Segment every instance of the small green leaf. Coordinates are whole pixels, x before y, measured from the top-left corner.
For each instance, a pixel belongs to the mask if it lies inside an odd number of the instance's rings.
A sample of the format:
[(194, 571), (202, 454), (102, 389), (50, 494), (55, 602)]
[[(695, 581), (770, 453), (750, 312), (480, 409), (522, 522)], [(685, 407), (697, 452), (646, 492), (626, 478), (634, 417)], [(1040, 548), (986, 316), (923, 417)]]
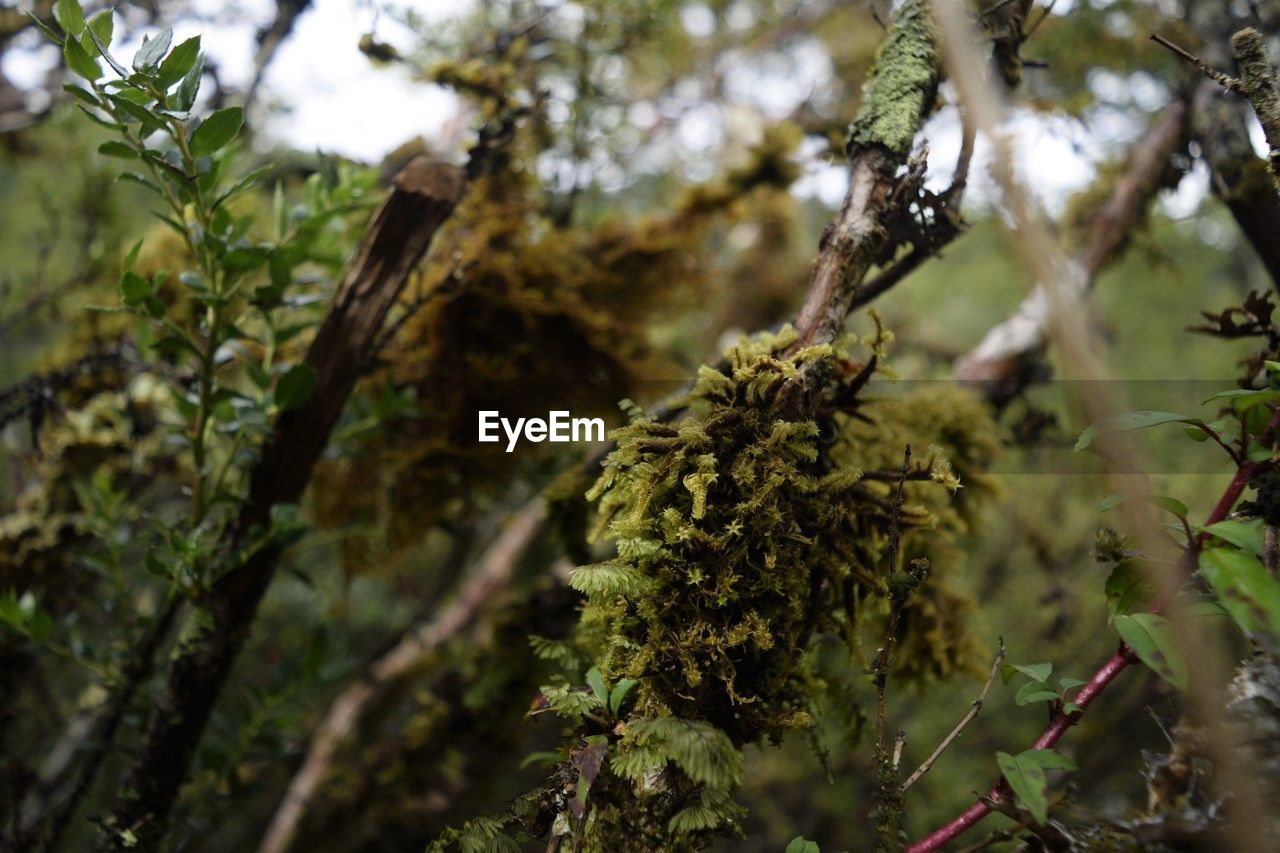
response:
[(299, 363), (290, 368), (280, 379), (277, 385), (275, 396), (275, 401), (278, 407), (284, 411), (295, 409), (303, 404), (313, 392), (318, 380), (316, 372), (311, 366), (305, 363)]
[[(128, 70), (113, 57), (110, 53), (107, 45), (100, 36), (98, 30), (93, 27), (87, 27), (84, 35), (88, 37), (89, 42), (93, 44), (97, 51), (108, 63), (114, 71), (122, 77), (128, 77)], [(84, 45), (87, 53), (88, 47)], [(107, 41), (109, 41), (109, 32)]]
[(1025, 751), (1021, 756), (1035, 762), (1045, 770), (1060, 770), (1073, 772), (1078, 769), (1076, 764), (1070, 757), (1051, 749), (1036, 749)]
[[(126, 181), (139, 184), (158, 194), (162, 194), (160, 187), (155, 184), (152, 180), (136, 172), (126, 171), (117, 176), (117, 181)], [(184, 233), (182, 229), (179, 229), (179, 233)]]
[(78, 0), (57, 0), (54, 9), (54, 18), (69, 37), (77, 37), (85, 27), (85, 22), (83, 10)]
[(144, 138), (163, 128), (164, 121), (162, 116), (124, 96), (117, 94), (108, 94), (108, 98), (117, 109), (126, 116), (125, 121), (131, 124), (136, 122), (141, 125), (140, 135)]
[(97, 107), (99, 104), (96, 98), (87, 90), (74, 84), (67, 83), (63, 85), (63, 90), (77, 99), (83, 102), (89, 106)]
[(201, 123), (191, 136), (190, 145), (191, 153), (198, 157), (215, 153), (233, 140), (243, 125), (243, 110), (239, 107), (228, 107), (214, 113)]
[(195, 66), (200, 50), (201, 39), (198, 35), (179, 43), (162, 62), (156, 76), (157, 83), (162, 90), (166, 90), (183, 79), (190, 70)]
[(1088, 682), (1080, 679), (1063, 676), (1058, 680), (1062, 690), (1066, 691), (1078, 687), (1082, 686)]
[(115, 18), (111, 9), (105, 9), (92, 17), (79, 38), (85, 53), (91, 56), (99, 52), (97, 45), (111, 45), (111, 32), (115, 27)]
[(1226, 542), (1236, 546), (1246, 552), (1259, 557), (1263, 552), (1264, 524), (1260, 518), (1249, 521), (1231, 520), (1225, 520), (1198, 529)]
[(124, 143), (114, 140), (110, 140), (101, 144), (97, 149), (98, 153), (108, 156), (124, 159), (139, 159), (140, 156), (136, 150)]
[(1259, 639), (1265, 634), (1273, 645), (1280, 640), (1280, 584), (1257, 559), (1242, 552), (1217, 548), (1205, 550), (1200, 559), (1200, 570), (1230, 616), (1249, 637)]
[(173, 33), (171, 28), (167, 27), (151, 39), (144, 36), (144, 42), (135, 55), (131, 65), (134, 70), (147, 75), (155, 71), (171, 45)]
[(93, 122), (114, 132), (121, 129), (123, 125), (103, 118), (79, 102), (74, 105), (80, 110)]
[(1015, 697), (1015, 703), (1020, 707), (1034, 702), (1055, 701), (1059, 700), (1059, 693), (1048, 684), (1044, 682), (1031, 681), (1025, 684), (1019, 689)]
[(797, 836), (790, 841), (785, 849), (785, 853), (820, 853), (820, 849), (817, 843), (806, 839), (802, 836)]
[(1234, 408), (1239, 413), (1243, 413), (1261, 404), (1280, 400), (1280, 390), (1231, 389), (1214, 395), (1205, 400), (1204, 404), (1222, 400), (1229, 400)]
[(609, 707), (611, 714), (616, 718), (619, 714), (623, 703), (628, 695), (639, 683), (637, 679), (623, 678), (614, 686), (609, 699)]
[(1015, 672), (1023, 674), (1034, 682), (1046, 682), (1054, 669), (1052, 663), (1038, 663), (1028, 665), (1004, 664), (1004, 682), (1008, 683)]
[(1121, 637), (1140, 659), (1165, 680), (1180, 690), (1186, 690), (1188, 673), (1186, 662), (1176, 644), (1176, 637), (1168, 620), (1156, 614), (1148, 613), (1122, 614), (1115, 617), (1114, 623)]
[(1105, 591), (1108, 607), (1108, 617), (1110, 622), (1119, 615), (1128, 613), (1153, 600), (1155, 591), (1155, 586), (1145, 565), (1140, 560), (1125, 560), (1114, 567), (1105, 584)]
[(266, 264), (270, 258), (270, 247), (251, 247), (233, 249), (225, 255), (222, 262), (224, 267), (230, 272), (245, 272), (260, 268)]
[(144, 240), (141, 238), (134, 243), (125, 257), (122, 266), (123, 269), (132, 269), (139, 255)]
[(100, 12), (88, 21), (87, 28), (88, 32), (81, 37), (81, 45), (92, 54), (89, 46), (101, 44), (108, 47), (113, 37), (114, 17), (112, 9), (107, 9)]
[(1112, 495), (1103, 500), (1098, 507), (1098, 512), (1106, 512), (1123, 503), (1135, 500), (1145, 502), (1162, 509), (1181, 519), (1185, 519), (1189, 511), (1187, 506), (1182, 502), (1170, 497), (1155, 495)]
[(95, 60), (89, 55), (78, 41), (72, 38), (68, 38), (63, 45), (64, 56), (67, 66), (76, 74), (89, 81), (97, 81), (102, 75), (102, 70)]
[(595, 696), (600, 700), (601, 705), (607, 707), (609, 702), (610, 692), (599, 669), (593, 665), (586, 674), (586, 679)]
[(1085, 449), (1099, 436), (1107, 433), (1129, 431), (1170, 423), (1198, 424), (1199, 419), (1180, 414), (1156, 411), (1139, 411), (1110, 418), (1092, 425), (1084, 430), (1074, 446), (1076, 453)]
[(185, 112), (191, 110), (195, 103), (202, 79), (204, 64), (203, 55), (199, 55), (191, 68), (182, 79), (172, 99), (172, 107), (179, 112)]
[(1047, 818), (1048, 806), (1046, 794), (1047, 790), (1046, 770), (1056, 770), (1075, 771), (1077, 766), (1070, 758), (1052, 749), (1026, 750), (1016, 756), (1001, 752), (997, 753), (997, 760), (1003, 775), (1022, 806), (1028, 810), (1039, 824), (1043, 825)]
[(151, 283), (141, 276), (131, 271), (127, 271), (122, 274), (119, 284), (119, 292), (126, 305), (136, 306), (152, 295)]
[(1004, 752), (997, 752), (997, 761), (1001, 772), (1021, 805), (1031, 813), (1037, 824), (1042, 825), (1046, 822), (1048, 812), (1047, 791), (1047, 779), (1043, 768), (1038, 764), (1026, 758), (1026, 753), (1014, 756)]
[(36, 15), (24, 8), (23, 12), (27, 17), (41, 32), (47, 39), (62, 48), (64, 40), (62, 36)]

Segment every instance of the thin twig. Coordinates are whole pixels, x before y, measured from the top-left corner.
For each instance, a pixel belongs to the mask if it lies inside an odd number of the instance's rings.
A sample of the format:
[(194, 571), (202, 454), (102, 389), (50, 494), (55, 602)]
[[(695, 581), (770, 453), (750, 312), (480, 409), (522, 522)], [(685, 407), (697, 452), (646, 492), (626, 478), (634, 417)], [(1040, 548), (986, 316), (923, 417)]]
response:
[(985, 702), (991, 687), (1006, 657), (1006, 650), (1002, 637), (999, 642), (999, 649), (994, 661), (989, 675), (978, 698), (973, 702), (968, 712), (922, 764), (913, 772), (899, 788), (899, 793), (903, 794), (920, 778), (929, 771), (939, 758), (979, 714)]
[[(895, 583), (901, 540), (900, 516), (904, 500), (904, 491), (910, 469), (911, 449), (909, 444), (905, 446), (903, 462), (896, 492), (891, 505), (887, 566), (887, 574), (890, 585), (890, 609), (885, 640), (874, 663), (873, 669), (877, 698), (876, 754), (882, 764), (886, 758), (885, 737), (887, 681), (903, 607), (912, 587)], [(923, 578), (918, 574), (913, 577), (917, 582)]]
[(1239, 80), (1213, 67), (1198, 57), (1160, 35), (1153, 32), (1150, 38), (1193, 66), (1203, 74), (1226, 89), (1239, 94), (1243, 94)]
[(73, 749), (83, 749), (87, 754), (77, 763), (74, 754), (67, 755), (68, 765), (51, 768), (51, 778), (43, 787), (45, 794), (23, 826), (23, 834), (32, 851), (55, 849), (63, 831), (68, 828), (84, 797), (93, 785), (110, 750), (120, 723), (137, 690), (153, 671), (156, 653), (167, 637), (182, 603), (182, 598), (173, 598), (138, 640), (130, 658), (121, 669), (120, 682), (112, 694), (83, 729), (83, 735)]

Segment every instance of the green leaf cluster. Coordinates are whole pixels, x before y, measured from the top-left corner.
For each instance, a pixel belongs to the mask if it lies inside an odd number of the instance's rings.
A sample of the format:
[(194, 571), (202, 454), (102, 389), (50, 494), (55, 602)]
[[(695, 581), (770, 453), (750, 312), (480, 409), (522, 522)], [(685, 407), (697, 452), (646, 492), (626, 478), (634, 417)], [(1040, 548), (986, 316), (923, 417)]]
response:
[(1016, 796), (1020, 805), (1029, 811), (1037, 824), (1043, 825), (1047, 819), (1048, 807), (1046, 770), (1059, 770), (1074, 771), (1077, 765), (1069, 758), (1051, 749), (1032, 749), (1013, 755), (1003, 752), (997, 753), (997, 761), (1005, 780)]

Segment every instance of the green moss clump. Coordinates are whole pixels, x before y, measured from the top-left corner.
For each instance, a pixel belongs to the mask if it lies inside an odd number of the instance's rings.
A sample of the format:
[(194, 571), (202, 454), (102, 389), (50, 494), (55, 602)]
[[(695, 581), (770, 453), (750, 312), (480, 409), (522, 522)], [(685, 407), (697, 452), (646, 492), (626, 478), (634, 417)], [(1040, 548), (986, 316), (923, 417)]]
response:
[(903, 564), (922, 559), (929, 561), (929, 579), (905, 603), (900, 624), (901, 633), (893, 662), (895, 675), (915, 683), (951, 677), (961, 672), (981, 676), (987, 652), (969, 629), (976, 603), (950, 583), (952, 575), (963, 565), (966, 556), (958, 538), (973, 530), (983, 510), (1000, 491), (999, 482), (989, 473), (1001, 451), (1000, 435), (991, 407), (974, 392), (949, 386), (930, 386), (878, 401), (867, 409), (867, 419), (849, 420), (831, 450), (831, 457), (842, 467), (889, 470), (900, 464), (900, 445), (905, 440), (915, 447), (929, 448), (930, 464), (941, 478), (960, 488), (940, 489), (930, 483), (906, 483), (905, 497), (927, 510), (935, 521), (927, 536), (909, 537), (903, 544)]
[(909, 154), (917, 129), (936, 101), (938, 82), (938, 60), (935, 29), (923, 0), (907, 0), (898, 11), (888, 35), (879, 51), (871, 74), (865, 86), (858, 114), (850, 130), (848, 149), (851, 154), (856, 150), (879, 146), (902, 158)]
[[(778, 336), (761, 337), (731, 350), (726, 374), (704, 367), (688, 402), (692, 415), (674, 426), (658, 423), (641, 415), (615, 434), (618, 445), (588, 497), (600, 497), (601, 525), (618, 544), (615, 560), (576, 569), (570, 582), (590, 598), (586, 621), (603, 621), (608, 626), (599, 666), (607, 679), (638, 678), (637, 714), (707, 720), (726, 732), (736, 744), (775, 740), (811, 724), (806, 648), (815, 632), (848, 633), (860, 590), (883, 588), (888, 574), (878, 563), (891, 523), (889, 484), (864, 482), (860, 470), (832, 468), (823, 460), (819, 422), (779, 417), (773, 404), (780, 389), (805, 364), (837, 359), (831, 346), (813, 347), (785, 355), (795, 336), (789, 329)], [(908, 504), (900, 514), (903, 530), (930, 524), (923, 509)]]

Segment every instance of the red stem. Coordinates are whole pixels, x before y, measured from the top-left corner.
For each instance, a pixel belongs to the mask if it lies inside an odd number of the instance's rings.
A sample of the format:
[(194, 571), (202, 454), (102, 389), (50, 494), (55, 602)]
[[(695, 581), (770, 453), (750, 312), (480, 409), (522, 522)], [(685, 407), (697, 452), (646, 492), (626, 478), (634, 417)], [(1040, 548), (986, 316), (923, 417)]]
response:
[[(906, 848), (906, 853), (924, 853), (937, 850), (974, 825), (992, 811), (991, 804), (1000, 802), (1007, 793), (1003, 778), (981, 798), (960, 815), (928, 836)], [(1073, 701), (1082, 711), (1090, 705), (1121, 672), (1135, 660), (1126, 645), (1122, 644), (1119, 649), (1090, 679), (1080, 690)], [(1080, 711), (1067, 714), (1060, 709), (1055, 711), (1049, 724), (1033, 744), (1032, 749), (1048, 749), (1055, 745), (1067, 731), (1082, 715)]]
[[(1261, 463), (1250, 461), (1239, 467), (1235, 475), (1212, 512), (1203, 526), (1208, 526), (1225, 519), (1247, 485), (1257, 471), (1262, 467)], [(1196, 538), (1196, 546), (1200, 545), (1209, 538), (1208, 532), (1203, 532)]]
[[(929, 835), (906, 848), (905, 853), (928, 853), (939, 849), (979, 822), (992, 811), (992, 805), (1000, 802), (1008, 791), (1003, 778), (984, 796), (955, 818)], [(1124, 669), (1136, 660), (1129, 648), (1122, 642), (1118, 650), (1089, 680), (1081, 689), (1073, 701), (1083, 712)], [(1225, 519), (1254, 475), (1268, 463), (1250, 462), (1241, 465), (1203, 526), (1207, 526)], [(1052, 716), (1049, 724), (1033, 744), (1032, 749), (1050, 749), (1082, 715), (1079, 711), (1069, 715), (1058, 709)], [(1261, 437), (1261, 443), (1268, 446), (1273, 442), (1280, 419), (1280, 410), (1277, 410)], [(1209, 536), (1202, 532), (1193, 544), (1193, 549), (1198, 549)]]

